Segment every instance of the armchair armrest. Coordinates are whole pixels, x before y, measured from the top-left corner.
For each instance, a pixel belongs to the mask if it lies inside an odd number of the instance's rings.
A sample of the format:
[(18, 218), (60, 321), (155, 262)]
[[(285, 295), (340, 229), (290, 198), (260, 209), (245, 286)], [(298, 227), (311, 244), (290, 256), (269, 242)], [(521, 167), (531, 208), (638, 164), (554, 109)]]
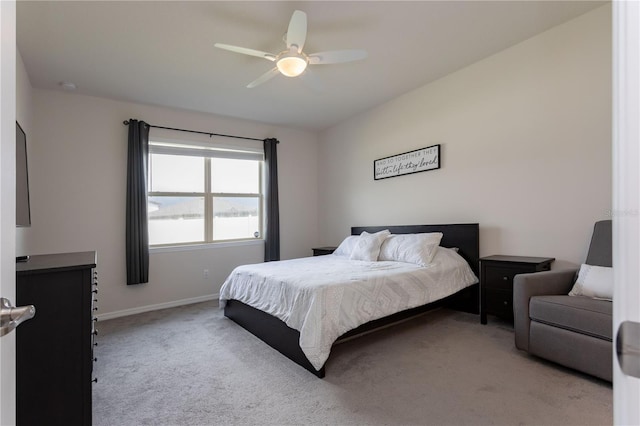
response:
[(513, 283), (513, 299), (515, 342), (517, 348), (523, 350), (528, 351), (529, 345), (530, 319), (529, 310), (531, 297), (541, 295), (567, 295), (572, 288), (578, 269), (567, 269), (515, 275)]

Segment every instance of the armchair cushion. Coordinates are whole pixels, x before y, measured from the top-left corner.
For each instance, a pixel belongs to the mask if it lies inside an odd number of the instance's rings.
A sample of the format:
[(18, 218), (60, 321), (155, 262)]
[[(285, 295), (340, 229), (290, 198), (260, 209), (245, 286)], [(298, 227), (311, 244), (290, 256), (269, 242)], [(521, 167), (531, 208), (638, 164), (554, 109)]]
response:
[(530, 318), (538, 322), (606, 340), (612, 341), (612, 303), (581, 296), (574, 297), (554, 295), (550, 296), (537, 296), (530, 299)]
[(514, 318), (515, 338), (516, 348), (528, 351), (529, 347), (529, 336), (531, 320), (529, 310), (531, 297), (541, 295), (567, 295), (573, 285), (578, 269), (568, 269), (566, 270), (558, 270), (548, 271), (526, 274), (519, 274), (514, 277), (513, 286), (513, 302)]

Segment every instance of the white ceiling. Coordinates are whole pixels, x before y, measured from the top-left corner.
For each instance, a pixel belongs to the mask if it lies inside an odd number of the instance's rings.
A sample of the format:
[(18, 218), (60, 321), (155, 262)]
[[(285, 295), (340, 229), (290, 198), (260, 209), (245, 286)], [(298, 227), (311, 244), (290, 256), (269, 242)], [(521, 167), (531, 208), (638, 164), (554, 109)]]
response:
[[(78, 93), (122, 100), (199, 111), (316, 131), (321, 130), (513, 45), (603, 4), (595, 1), (396, 1), (354, 2), (348, 1), (246, 2), (88, 1), (52, 2), (19, 1), (17, 8), (17, 43), (33, 87), (62, 90), (59, 83), (65, 81), (76, 83)], [(213, 48), (213, 43), (219, 42), (277, 53), (284, 48), (283, 37), (292, 13), (297, 8), (308, 14), (308, 33), (305, 52), (360, 48), (368, 51), (368, 58), (356, 63), (310, 66), (313, 76), (321, 82), (322, 90), (312, 89), (299, 78), (277, 77), (254, 89), (244, 87), (274, 65), (270, 61)]]

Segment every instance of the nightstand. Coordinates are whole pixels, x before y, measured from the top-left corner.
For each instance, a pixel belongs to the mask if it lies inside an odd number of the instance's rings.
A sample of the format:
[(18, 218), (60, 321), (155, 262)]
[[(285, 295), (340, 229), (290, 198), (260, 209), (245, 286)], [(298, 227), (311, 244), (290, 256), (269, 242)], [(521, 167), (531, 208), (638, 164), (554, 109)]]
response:
[(331, 246), (328, 246), (324, 247), (312, 248), (313, 252), (313, 256), (319, 256), (331, 254), (334, 252), (337, 247)]
[(492, 314), (513, 322), (513, 279), (516, 274), (530, 273), (550, 270), (551, 264), (556, 258), (494, 255), (480, 258), (480, 287), (481, 297), (480, 308), (481, 324), (487, 324), (487, 313)]

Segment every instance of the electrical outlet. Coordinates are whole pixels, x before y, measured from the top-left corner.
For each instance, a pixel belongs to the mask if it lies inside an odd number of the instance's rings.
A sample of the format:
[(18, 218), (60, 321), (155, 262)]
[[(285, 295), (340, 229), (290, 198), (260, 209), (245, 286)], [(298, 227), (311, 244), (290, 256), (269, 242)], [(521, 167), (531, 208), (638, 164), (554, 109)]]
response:
[(209, 271), (208, 269), (204, 269), (203, 274), (203, 275), (205, 279), (208, 278), (209, 278)]

